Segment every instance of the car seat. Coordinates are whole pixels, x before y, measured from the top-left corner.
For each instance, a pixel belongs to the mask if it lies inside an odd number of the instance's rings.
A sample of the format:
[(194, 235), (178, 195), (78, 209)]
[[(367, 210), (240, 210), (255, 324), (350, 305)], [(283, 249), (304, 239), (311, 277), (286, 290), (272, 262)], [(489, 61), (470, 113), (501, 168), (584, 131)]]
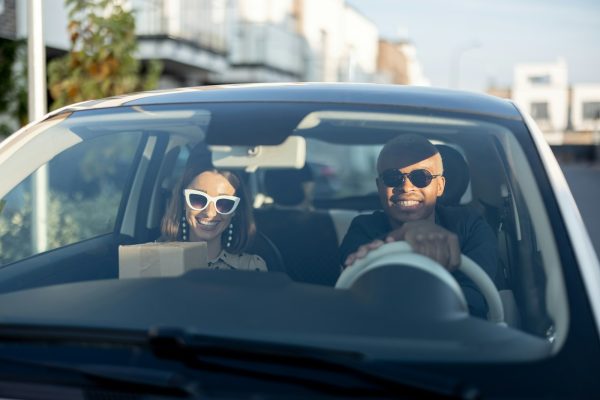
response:
[(469, 166), (459, 151), (450, 146), (438, 144), (436, 146), (442, 158), (444, 171), (443, 174), (446, 180), (445, 190), (443, 194), (438, 200), (439, 204), (456, 206), (461, 204), (461, 199), (467, 190), (470, 180)]
[(265, 171), (265, 191), (273, 200), (273, 205), (255, 210), (255, 217), (258, 229), (268, 235), (281, 253), (286, 273), (295, 281), (333, 286), (340, 272), (338, 241), (337, 234), (331, 217), (326, 210), (314, 210), (307, 206), (303, 184), (313, 179), (310, 170), (306, 167), (300, 170), (292, 169), (271, 170)]
[[(469, 167), (465, 159), (459, 151), (452, 147), (447, 145), (438, 144), (437, 147), (443, 161), (444, 171), (443, 175), (446, 180), (445, 190), (443, 195), (438, 201), (440, 204), (448, 206), (457, 206), (461, 205), (461, 200), (469, 186), (470, 178)], [(509, 326), (520, 326), (520, 314), (518, 310), (514, 294), (505, 281), (505, 275), (506, 267), (501, 256), (499, 260), (497, 276), (492, 277), (494, 282), (498, 288), (505, 310), (505, 319)], [(498, 228), (494, 218), (491, 224), (490, 218), (486, 218), (494, 230), (498, 236), (499, 248), (504, 236), (498, 234)], [(488, 217), (490, 213), (489, 207), (484, 207), (486, 212), (486, 217)]]
[(257, 230), (247, 252), (251, 254), (256, 254), (262, 257), (266, 264), (269, 272), (285, 272), (284, 262), (281, 254), (278, 248), (268, 236), (261, 231)]

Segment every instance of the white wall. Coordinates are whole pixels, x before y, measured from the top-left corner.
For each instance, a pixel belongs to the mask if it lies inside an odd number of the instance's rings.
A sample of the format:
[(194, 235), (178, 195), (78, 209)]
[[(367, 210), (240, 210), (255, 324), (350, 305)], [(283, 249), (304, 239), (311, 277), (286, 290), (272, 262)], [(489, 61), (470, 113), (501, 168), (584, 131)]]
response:
[(227, 36), (226, 25), (228, 9), (227, 0), (171, 0), (167, 1), (151, 0), (130, 0), (136, 12), (136, 31), (140, 34), (167, 34), (179, 38), (185, 39), (203, 46), (221, 51), (227, 48)]
[[(68, 50), (70, 46), (67, 30), (67, 12), (64, 4), (64, 0), (43, 0), (43, 7), (44, 40), (47, 46), (64, 50)], [(17, 38), (27, 38), (27, 1), (23, 0), (18, 0), (15, 2), (17, 19)]]
[(292, 30), (294, 27), (289, 25), (293, 7), (293, 0), (238, 0), (238, 11), (240, 19), (250, 22), (259, 23), (270, 23), (283, 25)]
[(344, 54), (345, 43), (342, 29), (345, 5), (343, 0), (303, 0), (301, 6), (302, 10), (301, 33), (307, 41), (310, 49), (306, 74), (306, 79), (310, 81), (338, 81), (338, 66)]
[(407, 68), (408, 84), (412, 85), (421, 86), (430, 86), (431, 84), (428, 78), (425, 76), (420, 63), (418, 60), (416, 47), (410, 43), (403, 43), (398, 45), (400, 49), (404, 54), (406, 58), (407, 64)]
[(554, 63), (532, 64), (520, 64), (515, 67), (512, 94), (513, 100), (526, 111), (532, 113), (532, 103), (547, 103), (548, 115), (549, 119), (545, 120), (536, 119), (536, 121), (544, 133), (561, 132), (566, 129), (568, 122), (568, 73), (566, 63), (562, 59)]
[(258, 79), (269, 82), (297, 80), (296, 76), (300, 76), (304, 67), (304, 50), (302, 38), (295, 32), (295, 22), (293, 16), (294, 0), (237, 0), (236, 7), (236, 14), (233, 22), (229, 61), (233, 64), (231, 68), (222, 72), (220, 77), (216, 77), (219, 81), (240, 82), (254, 82)]
[(572, 111), (571, 115), (573, 128), (576, 131), (600, 131), (600, 120), (596, 120), (593, 118), (584, 118), (583, 112), (585, 103), (597, 103), (594, 108), (600, 109), (600, 84), (580, 84), (572, 86)]
[(338, 76), (339, 80), (360, 82), (371, 81), (376, 71), (379, 34), (378, 30), (374, 23), (366, 18), (352, 7), (345, 6), (344, 11), (343, 28), (344, 44), (343, 55), (340, 61), (340, 70)]
[(375, 25), (365, 17), (354, 9), (346, 5), (344, 0), (305, 0), (301, 1), (302, 15), (300, 30), (307, 41), (310, 49), (308, 60), (306, 79), (310, 81), (366, 81), (373, 80), (376, 68), (378, 45), (378, 31)]

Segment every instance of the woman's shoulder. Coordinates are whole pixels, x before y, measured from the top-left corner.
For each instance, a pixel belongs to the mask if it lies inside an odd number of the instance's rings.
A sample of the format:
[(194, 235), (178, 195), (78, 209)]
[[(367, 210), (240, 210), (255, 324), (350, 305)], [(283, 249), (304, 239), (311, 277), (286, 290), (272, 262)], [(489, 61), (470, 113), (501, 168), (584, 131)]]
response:
[(247, 253), (231, 254), (233, 253), (224, 252), (223, 255), (224, 261), (236, 269), (242, 270), (255, 271), (267, 271), (266, 263), (260, 256), (253, 254)]

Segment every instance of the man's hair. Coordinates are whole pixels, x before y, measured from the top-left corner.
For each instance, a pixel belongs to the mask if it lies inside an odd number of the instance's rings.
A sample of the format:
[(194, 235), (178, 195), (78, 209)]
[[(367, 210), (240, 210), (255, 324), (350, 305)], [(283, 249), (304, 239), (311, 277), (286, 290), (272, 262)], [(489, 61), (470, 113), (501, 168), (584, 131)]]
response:
[(386, 143), (379, 154), (377, 161), (377, 169), (380, 174), (381, 172), (383, 160), (393, 157), (396, 162), (396, 168), (402, 168), (414, 164), (439, 153), (438, 149), (429, 140), (422, 136), (415, 134), (404, 134), (394, 138)]

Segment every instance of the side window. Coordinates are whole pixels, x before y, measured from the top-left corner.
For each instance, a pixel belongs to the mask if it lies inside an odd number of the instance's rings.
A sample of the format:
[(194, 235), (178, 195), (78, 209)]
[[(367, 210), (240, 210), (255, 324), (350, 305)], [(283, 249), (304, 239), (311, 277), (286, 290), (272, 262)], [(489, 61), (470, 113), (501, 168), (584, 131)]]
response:
[(45, 171), (41, 190), (33, 187), (34, 173), (11, 190), (0, 202), (0, 266), (11, 263), (36, 254), (112, 232), (114, 229), (122, 197), (126, 190), (127, 180), (130, 174), (141, 134), (136, 132), (106, 135), (86, 140), (68, 149), (54, 158), (39, 169)]

